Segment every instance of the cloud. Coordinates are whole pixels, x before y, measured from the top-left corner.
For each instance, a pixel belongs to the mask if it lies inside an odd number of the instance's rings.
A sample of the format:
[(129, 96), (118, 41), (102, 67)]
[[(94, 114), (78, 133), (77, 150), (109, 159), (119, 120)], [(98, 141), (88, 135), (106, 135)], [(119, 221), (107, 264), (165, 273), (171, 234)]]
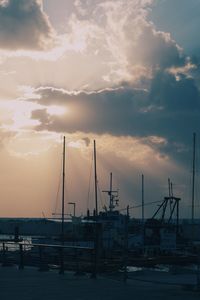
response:
[(54, 104), (62, 106), (66, 106), (67, 111), (66, 115), (59, 117), (48, 115), (48, 111), (44, 109), (33, 112), (31, 117), (38, 119), (41, 123), (38, 129), (44, 129), (62, 132), (74, 132), (79, 131), (86, 132), (90, 132), (102, 134), (107, 132), (116, 135), (131, 135), (136, 132), (134, 129), (134, 125), (137, 121), (134, 117), (145, 100), (146, 96), (146, 91), (129, 88), (122, 88), (108, 89), (90, 92), (69, 92), (62, 90), (50, 88), (39, 88), (36, 92), (40, 95), (40, 99), (36, 99), (37, 102), (43, 105), (50, 105)]
[[(66, 86), (59, 83), (54, 86), (48, 77), (49, 87), (44, 86), (33, 91), (40, 98), (34, 100), (44, 107), (33, 111), (31, 118), (41, 123), (34, 128), (39, 131), (47, 130), (53, 132), (81, 133), (108, 134), (115, 136), (137, 136), (141, 138), (157, 137), (164, 139), (167, 143), (152, 143), (153, 147), (158, 148), (164, 153), (181, 152), (185, 149), (186, 136), (190, 136), (198, 128), (199, 110), (199, 94), (198, 83), (192, 76), (191, 69), (196, 67), (186, 55), (169, 33), (157, 30), (153, 23), (148, 20), (150, 1), (117, 1), (76, 1), (77, 13), (72, 15), (67, 24), (66, 41), (75, 47), (70, 48), (74, 56), (68, 56), (77, 62), (80, 57), (86, 62), (89, 70), (80, 73), (81, 63), (72, 66), (69, 62), (65, 65), (65, 55), (59, 62), (59, 70), (70, 68), (69, 77), (76, 76), (75, 81), (82, 81), (82, 77), (87, 79), (83, 83), (89, 88), (98, 86), (97, 82), (105, 87), (94, 91), (76, 91), (54, 88), (58, 86)], [(48, 112), (48, 107), (55, 105), (66, 107), (66, 114), (59, 116)], [(65, 81), (69, 81), (66, 74), (61, 74)], [(188, 126), (184, 126), (187, 118)], [(84, 71), (88, 68), (84, 64)], [(74, 70), (78, 70), (78, 77)], [(52, 76), (53, 72), (47, 72)], [(109, 84), (110, 88), (104, 88)]]
[(198, 88), (194, 79), (185, 75), (180, 73), (176, 78), (172, 73), (158, 71), (155, 75), (151, 83), (150, 92), (150, 102), (155, 104), (158, 106), (164, 107), (168, 110), (175, 111), (188, 111), (195, 110), (200, 108), (199, 96), (199, 92)]
[(46, 49), (52, 45), (53, 34), (53, 30), (50, 24), (46, 15), (42, 10), (39, 1), (35, 0), (0, 0), (0, 46), (2, 49), (15, 50), (23, 49), (34, 50), (42, 50)]
[(84, 144), (88, 147), (90, 144), (90, 139), (87, 137), (83, 137), (82, 140), (86, 143)]
[[(193, 132), (198, 130), (200, 114), (200, 99), (199, 92), (194, 80), (183, 75), (178, 80), (173, 74), (159, 71), (152, 81), (149, 92), (144, 90), (136, 89), (129, 86), (90, 92), (70, 92), (49, 87), (43, 88), (39, 88), (35, 91), (40, 97), (34, 101), (47, 107), (32, 112), (32, 118), (38, 120), (41, 124), (34, 128), (40, 131), (47, 130), (57, 132), (75, 133), (78, 132), (100, 134), (109, 134), (113, 136), (128, 136), (144, 138), (146, 143), (159, 150), (164, 154), (176, 156), (176, 158), (182, 159), (187, 151), (187, 144)], [(67, 112), (62, 116), (52, 115), (48, 114), (48, 106), (53, 104), (59, 105), (65, 107)], [(156, 142), (161, 140), (166, 142)], [(158, 137), (153, 139), (150, 137)]]
[[(171, 37), (168, 33), (157, 30), (153, 24), (148, 20), (149, 10), (149, 6), (152, 1), (131, 1), (133, 0), (121, 1), (118, 0), (114, 1), (80, 1), (76, 2), (76, 7), (83, 9), (85, 14), (75, 11), (69, 17), (69, 11), (64, 26), (65, 32), (59, 33), (56, 37), (56, 44), (54, 48), (49, 51), (42, 51), (38, 52), (26, 51), (6, 52), (6, 56), (3, 68), (10, 70), (14, 66), (16, 73), (7, 78), (3, 78), (3, 89), (8, 81), (8, 94), (10, 94), (10, 81), (13, 86), (16, 82), (22, 85), (44, 85), (48, 84), (74, 90), (83, 88), (94, 89), (117, 86), (124, 82), (128, 82), (137, 87), (145, 89), (149, 87), (149, 82), (157, 71), (172, 68), (180, 68), (184, 69), (186, 63), (190, 66), (190, 61), (186, 59), (183, 51)], [(35, 37), (31, 33), (29, 38)], [(23, 40), (28, 43), (28, 38)], [(16, 39), (9, 39), (14, 42)], [(23, 25), (23, 20), (19, 22)], [(34, 22), (34, 27), (38, 24)], [(35, 71), (30, 73), (30, 69)]]
[(180, 47), (177, 44), (171, 37), (169, 33), (162, 32), (160, 31), (156, 31), (152, 24), (144, 23), (142, 30), (140, 34), (137, 39), (134, 54), (134, 59), (139, 62), (151, 67), (155, 69), (159, 68), (160, 69), (164, 69), (168, 68), (172, 66), (180, 66), (185, 64), (185, 58)]
[(136, 81), (144, 77), (151, 77), (153, 72), (159, 69), (164, 69), (176, 66), (177, 67), (185, 66), (186, 61), (186, 57), (178, 44), (174, 41), (169, 33), (157, 30), (153, 23), (149, 21), (149, 7), (154, 1), (116, 1), (95, 1), (95, 7), (92, 9), (88, 7), (82, 1), (78, 1), (78, 8), (85, 12), (72, 17), (69, 23), (71, 27), (71, 34), (75, 37), (80, 28), (82, 33), (81, 38), (85, 43), (85, 51), (89, 51), (94, 50), (95, 45), (101, 55), (106, 55), (107, 61), (110, 65), (110, 72), (104, 78), (111, 81), (117, 77), (123, 80)]

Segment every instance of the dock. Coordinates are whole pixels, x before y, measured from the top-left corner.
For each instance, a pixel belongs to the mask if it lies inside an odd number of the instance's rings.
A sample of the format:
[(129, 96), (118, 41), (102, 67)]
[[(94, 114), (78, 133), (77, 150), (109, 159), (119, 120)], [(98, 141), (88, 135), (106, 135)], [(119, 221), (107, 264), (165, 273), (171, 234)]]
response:
[[(51, 300), (57, 299), (60, 297), (76, 300), (123, 300), (137, 299), (144, 300), (156, 299), (169, 300), (195, 300), (199, 299), (200, 293), (199, 291), (190, 289), (188, 285), (185, 285), (186, 282), (183, 275), (175, 275), (169, 278), (165, 273), (161, 272), (139, 273), (127, 280), (126, 284), (118, 277), (113, 276), (107, 277), (103, 276), (99, 276), (95, 279), (91, 279), (86, 273), (84, 276), (74, 276), (74, 272), (66, 272), (62, 276), (53, 270), (46, 272), (38, 272), (37, 268), (28, 267), (23, 270), (19, 270), (18, 268), (13, 266), (14, 267), (0, 267), (0, 278), (1, 298), (5, 300), (17, 299), (24, 300), (30, 299), (33, 300), (42, 300), (46, 299)], [(195, 278), (191, 276), (190, 277), (189, 281), (192, 286), (195, 282)]]

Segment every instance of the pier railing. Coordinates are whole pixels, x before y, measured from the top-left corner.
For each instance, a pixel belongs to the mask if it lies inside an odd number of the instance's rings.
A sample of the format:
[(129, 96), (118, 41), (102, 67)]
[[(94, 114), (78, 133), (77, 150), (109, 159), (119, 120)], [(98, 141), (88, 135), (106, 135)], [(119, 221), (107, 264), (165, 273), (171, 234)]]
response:
[(37, 267), (39, 271), (47, 271), (50, 269), (57, 269), (61, 275), (66, 270), (70, 270), (75, 271), (76, 274), (79, 274), (83, 272), (88, 272), (94, 275), (96, 269), (95, 262), (95, 249), (92, 247), (70, 246), (53, 244), (33, 244), (22, 242), (2, 242), (2, 248), (0, 251), (0, 261), (3, 266), (18, 265), (19, 269), (22, 269), (26, 266), (32, 266)]
[[(128, 266), (132, 265), (129, 257), (130, 253), (126, 251), (124, 252), (124, 256), (118, 254), (117, 257), (110, 254), (111, 255), (96, 255), (99, 253), (95, 253), (95, 247), (90, 247), (74, 246), (55, 244), (30, 243), (22, 241), (16, 242), (5, 241), (1, 243), (0, 254), (0, 263), (2, 267), (11, 266), (15, 265), (21, 270), (28, 266), (36, 267), (39, 271), (43, 272), (52, 269), (57, 270), (60, 274), (64, 274), (65, 271), (73, 271), (77, 275), (81, 275), (85, 273), (91, 274), (92, 279), (96, 277), (97, 273), (103, 272), (103, 273), (112, 271), (112, 275), (116, 271), (121, 271), (117, 274), (126, 282), (128, 278), (130, 279), (128, 272)], [(193, 271), (196, 276), (196, 288), (200, 289), (200, 255), (198, 255), (198, 260), (196, 264), (197, 269)], [(173, 267), (170, 272), (173, 274)], [(175, 272), (180, 269), (175, 268)], [(184, 267), (183, 270), (185, 272)]]

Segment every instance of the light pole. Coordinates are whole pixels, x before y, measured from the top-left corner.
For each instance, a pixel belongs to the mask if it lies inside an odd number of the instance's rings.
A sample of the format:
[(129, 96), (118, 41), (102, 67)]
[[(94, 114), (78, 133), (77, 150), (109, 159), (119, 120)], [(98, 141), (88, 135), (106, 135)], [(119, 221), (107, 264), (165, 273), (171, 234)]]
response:
[(73, 216), (75, 217), (76, 203), (74, 202), (68, 202), (69, 205), (73, 205)]

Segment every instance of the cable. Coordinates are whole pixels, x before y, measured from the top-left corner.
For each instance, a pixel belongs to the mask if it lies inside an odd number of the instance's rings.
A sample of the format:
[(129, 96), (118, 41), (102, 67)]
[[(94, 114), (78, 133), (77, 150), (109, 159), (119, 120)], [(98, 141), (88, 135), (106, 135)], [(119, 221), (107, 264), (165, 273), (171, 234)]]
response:
[[(144, 204), (144, 206), (152, 205), (153, 204), (163, 202), (163, 200), (159, 200), (157, 201), (149, 202)], [(142, 205), (139, 205), (135, 206), (129, 207), (129, 211), (131, 209), (138, 208), (142, 207)], [(126, 208), (122, 208), (124, 209), (120, 209), (119, 211), (124, 211), (128, 209)]]

